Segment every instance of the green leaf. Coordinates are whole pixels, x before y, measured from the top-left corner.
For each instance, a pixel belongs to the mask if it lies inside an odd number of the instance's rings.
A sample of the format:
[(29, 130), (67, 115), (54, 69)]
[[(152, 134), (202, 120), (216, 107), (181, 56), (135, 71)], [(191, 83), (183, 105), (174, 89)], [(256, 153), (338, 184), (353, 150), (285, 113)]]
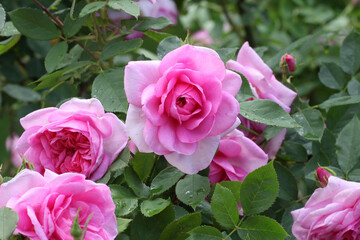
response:
[(232, 192), (228, 189), (218, 184), (216, 184), (214, 193), (211, 199), (211, 209), (214, 217), (217, 222), (222, 226), (228, 229), (230, 229), (234, 228), (237, 224), (239, 220), (239, 216), (238, 207), (236, 200)]
[(124, 89), (124, 79), (123, 81), (124, 73), (124, 68), (115, 68), (106, 70), (98, 75), (95, 79), (92, 87), (92, 91), (91, 96), (100, 100), (105, 110), (111, 112), (124, 112), (126, 113), (128, 106), (127, 100)]
[(30, 38), (40, 40), (49, 40), (54, 39), (59, 37), (59, 32), (56, 26), (41, 10), (29, 8), (20, 8), (10, 12), (9, 15), (14, 25), (21, 33)]
[(142, 33), (146, 34), (145, 35), (158, 42), (160, 42), (164, 39), (168, 37), (170, 37), (173, 35), (166, 33), (160, 32), (149, 30)]
[(0, 30), (0, 36), (9, 37), (14, 35), (18, 35), (21, 34), (15, 27), (13, 23), (10, 21), (8, 22), (6, 22), (2, 30), (1, 32)]
[(0, 55), (6, 52), (12, 48), (14, 46), (15, 46), (20, 39), (21, 35), (14, 35), (16, 36), (11, 36), (11, 37), (5, 40), (0, 42)]
[(130, 152), (129, 147), (125, 147), (123, 151), (120, 154), (114, 161), (111, 165), (110, 167), (110, 171), (113, 172), (117, 171), (122, 170), (128, 165), (130, 158)]
[(275, 168), (279, 183), (279, 192), (278, 197), (284, 200), (288, 201), (297, 200), (298, 196), (298, 189), (296, 180), (292, 173), (290, 172), (288, 168), (285, 167), (279, 163), (275, 162), (274, 164), (274, 168)]
[(188, 175), (183, 179), (178, 182), (175, 189), (176, 194), (179, 200), (188, 205), (194, 208), (203, 200), (204, 200), (210, 191), (210, 183), (208, 178), (206, 177), (201, 176), (197, 174), (193, 174), (195, 175)]
[(300, 144), (293, 141), (285, 141), (283, 144), (284, 149), (288, 156), (292, 158), (294, 161), (299, 162), (306, 162), (308, 159), (308, 157), (306, 149)]
[(278, 135), (279, 133), (283, 131), (283, 128), (278, 127), (274, 126), (267, 126), (263, 132), (263, 135), (266, 140), (269, 140), (274, 137)]
[(150, 193), (149, 188), (143, 183), (141, 181), (135, 172), (130, 167), (126, 167), (124, 173), (125, 179), (130, 188), (131, 188), (138, 197), (145, 199), (149, 197)]
[(338, 160), (339, 165), (345, 173), (349, 173), (354, 167), (359, 166), (360, 158), (360, 137), (359, 139), (360, 133), (360, 122), (357, 116), (354, 116), (350, 122), (343, 128), (338, 137), (336, 141), (337, 152)]
[(336, 106), (346, 105), (360, 103), (360, 95), (356, 95), (352, 96), (346, 96), (334, 98), (329, 99), (325, 101), (319, 105), (319, 108), (324, 109)]
[(152, 196), (160, 194), (167, 190), (175, 184), (175, 183), (185, 174), (177, 169), (178, 168), (172, 167), (168, 167), (160, 172), (153, 180), (150, 187), (150, 191)]
[(345, 74), (339, 66), (335, 63), (330, 62), (328, 63), (324, 63), (322, 64), (318, 75), (320, 80), (325, 86), (329, 88), (338, 90), (342, 90), (347, 82), (346, 79)]
[(8, 84), (3, 87), (3, 91), (9, 95), (10, 96), (18, 100), (28, 102), (35, 102), (40, 100), (41, 98), (40, 94), (30, 89), (30, 88), (14, 84)]
[(190, 237), (189, 237), (185, 240), (222, 240), (222, 236), (221, 232), (217, 229), (213, 227), (209, 226), (200, 226), (193, 229), (188, 233), (190, 233)]
[(116, 10), (122, 10), (127, 13), (135, 17), (137, 19), (140, 14), (140, 8), (138, 4), (131, 0), (111, 0), (107, 3), (108, 5), (108, 6)]
[(118, 233), (121, 233), (126, 230), (129, 224), (132, 220), (133, 219), (120, 218), (115, 219), (117, 220), (117, 227)]
[(227, 188), (228, 189), (232, 192), (235, 198), (236, 202), (240, 202), (240, 191), (242, 182), (236, 181), (223, 181), (217, 184)]
[(242, 80), (242, 84), (240, 90), (236, 96), (235, 97), (238, 102), (243, 102), (251, 98), (255, 98), (255, 96), (254, 96), (249, 83), (247, 79), (242, 75), (241, 74)]
[(308, 109), (294, 114), (293, 117), (297, 123), (303, 127), (304, 128), (299, 128), (295, 130), (302, 136), (308, 139), (313, 140), (320, 141), (321, 138), (323, 134), (324, 128), (324, 121), (323, 119), (320, 111), (315, 109)]
[(142, 22), (139, 26), (135, 27), (134, 31), (135, 30), (140, 31), (145, 31), (149, 29), (158, 30), (160, 30), (172, 24), (172, 23), (168, 18), (164, 17), (160, 17), (158, 18), (146, 18), (144, 22)]
[(50, 73), (57, 69), (57, 68), (59, 64), (64, 58), (68, 50), (68, 46), (66, 42), (64, 41), (62, 41), (52, 47), (46, 56), (45, 61), (45, 67), (48, 73)]
[(143, 153), (138, 151), (135, 155), (133, 159), (132, 158), (133, 163), (133, 167), (135, 172), (136, 172), (139, 177), (141, 181), (144, 181), (150, 174), (155, 162), (155, 157), (153, 153)]
[(114, 39), (108, 43), (104, 46), (102, 54), (100, 55), (100, 59), (102, 60), (106, 60), (110, 58), (112, 58), (118, 55), (133, 51), (139, 48), (142, 44), (142, 39), (125, 40), (121, 39)]
[(353, 31), (344, 40), (340, 50), (340, 63), (343, 70), (350, 75), (354, 75), (356, 73), (360, 66), (360, 34), (357, 34), (359, 33)]
[(240, 201), (244, 211), (245, 215), (251, 215), (260, 213), (266, 210), (271, 207), (275, 200), (278, 194), (279, 190), (279, 184), (277, 180), (277, 176), (275, 170), (273, 166), (273, 161), (264, 166), (259, 168), (252, 172), (247, 175), (243, 182), (241, 186), (241, 190)]
[(359, 118), (360, 116), (360, 103), (356, 104), (342, 106), (338, 106), (330, 108), (328, 112), (327, 111), (326, 122), (327, 129), (331, 130), (336, 136), (343, 128), (353, 117), (356, 114)]
[(354, 95), (360, 95), (360, 83), (358, 79), (358, 78), (353, 77), (349, 82), (347, 88), (348, 93), (353, 96)]
[(98, 1), (96, 2), (92, 2), (87, 4), (81, 11), (79, 15), (80, 19), (81, 18), (87, 15), (97, 11), (99, 10), (106, 5), (106, 2), (102, 1)]
[(172, 222), (168, 225), (166, 227), (161, 234), (159, 240), (184, 240), (190, 235), (186, 232), (188, 232), (196, 227), (200, 226), (201, 222), (201, 213), (194, 213), (183, 216), (179, 219)]
[(17, 226), (17, 225), (19, 218), (17, 213), (11, 209), (4, 206), (5, 207), (0, 208), (0, 240), (8, 240), (14, 231)]
[[(152, 217), (146, 217), (139, 212), (135, 217), (131, 225), (131, 240), (159, 240), (160, 235), (164, 228), (171, 222), (175, 219), (175, 214), (174, 207), (171, 205), (164, 210), (158, 214), (157, 214)], [(146, 233), (146, 235), (143, 234)]]
[(118, 217), (125, 216), (129, 214), (135, 210), (137, 208), (138, 204), (138, 200), (136, 196), (128, 189), (122, 186), (118, 185), (110, 185), (111, 195), (113, 200), (116, 207), (115, 211), (115, 215)]
[(292, 235), (293, 218), (290, 212), (303, 207), (303, 205), (298, 203), (296, 203), (285, 209), (284, 213), (281, 219), (281, 224), (285, 231), (290, 235)]
[(6, 13), (4, 9), (0, 3), (0, 33), (4, 27), (6, 19)]
[(88, 16), (76, 19), (71, 19), (70, 14), (68, 14), (65, 19), (64, 22), (63, 31), (65, 36), (69, 38), (75, 35), (81, 28), (87, 19)]
[(240, 103), (240, 114), (246, 118), (252, 121), (262, 123), (268, 125), (281, 127), (286, 128), (296, 128), (300, 127), (290, 115), (276, 103), (270, 100), (262, 99), (255, 99), (255, 100), (243, 102)]
[(234, 57), (238, 49), (239, 48), (221, 48), (215, 51), (219, 54), (219, 55), (222, 61), (225, 63)]
[(275, 240), (273, 239), (280, 240), (285, 239), (288, 235), (284, 229), (283, 229), (279, 223), (272, 219), (264, 216), (250, 216), (242, 223), (237, 231), (238, 235), (242, 238), (244, 238), (248, 235), (250, 240)]
[(150, 200), (145, 200), (141, 205), (141, 210), (142, 214), (147, 217), (151, 217), (161, 212), (162, 211), (171, 204), (171, 201), (168, 199), (156, 198), (158, 199)]
[(157, 56), (161, 59), (169, 52), (178, 48), (181, 46), (181, 40), (177, 37), (175, 36), (170, 37), (166, 38), (159, 43), (157, 50)]

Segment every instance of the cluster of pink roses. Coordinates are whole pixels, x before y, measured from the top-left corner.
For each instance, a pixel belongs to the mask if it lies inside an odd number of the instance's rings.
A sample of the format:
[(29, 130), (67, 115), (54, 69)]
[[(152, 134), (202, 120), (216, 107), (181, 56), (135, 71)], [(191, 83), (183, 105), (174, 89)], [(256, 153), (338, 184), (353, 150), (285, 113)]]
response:
[[(240, 50), (237, 61), (229, 61), (226, 66), (215, 51), (208, 48), (185, 45), (169, 53), (160, 61), (139, 61), (129, 62), (125, 68), (124, 85), (129, 107), (125, 124), (112, 113), (105, 113), (101, 103), (96, 99), (83, 100), (74, 98), (64, 103), (58, 108), (45, 108), (31, 113), (20, 120), (25, 131), (17, 142), (17, 152), (31, 162), (38, 173), (27, 170), (23, 171), (10, 181), (0, 186), (0, 206), (12, 207), (19, 215), (20, 219), (15, 233), (20, 233), (33, 239), (70, 239), (69, 230), (79, 208), (80, 224), (82, 228), (88, 216), (94, 214), (89, 223), (86, 239), (114, 239), (117, 233), (114, 206), (108, 186), (94, 183), (103, 176), (116, 157), (126, 146), (129, 137), (140, 152), (154, 152), (159, 155), (164, 155), (168, 162), (187, 174), (193, 174), (210, 166), (209, 178), (212, 184), (227, 180), (242, 181), (248, 173), (266, 164), (268, 159), (276, 154), (284, 137), (285, 130), (269, 143), (265, 153), (258, 144), (260, 140), (247, 138), (248, 133), (236, 129), (239, 125), (239, 104), (235, 97), (241, 87), (242, 81), (240, 75), (226, 68), (232, 69), (242, 74), (247, 78), (256, 97), (269, 99), (279, 103), (287, 112), (296, 94), (276, 80), (271, 70), (246, 42)], [(258, 128), (253, 130), (261, 133), (266, 125), (257, 124)], [(256, 124), (241, 117), (248, 127)]]

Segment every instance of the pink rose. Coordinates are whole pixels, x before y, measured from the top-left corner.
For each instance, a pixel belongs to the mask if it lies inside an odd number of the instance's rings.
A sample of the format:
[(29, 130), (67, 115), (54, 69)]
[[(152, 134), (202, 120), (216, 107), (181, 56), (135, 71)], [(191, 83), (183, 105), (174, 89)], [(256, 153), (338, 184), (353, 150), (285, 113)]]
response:
[(22, 126), (24, 127), (25, 131), (20, 138), (17, 145), (17, 151), (25, 156), (26, 160), (32, 162), (37, 172), (44, 173), (45, 169), (49, 169), (57, 173), (74, 172), (78, 172), (83, 174), (88, 178), (95, 181), (101, 178), (105, 173), (118, 154), (123, 150), (127, 143), (128, 137), (126, 132), (124, 123), (111, 113), (105, 113), (100, 101), (94, 98), (87, 100), (74, 98), (62, 104), (59, 108), (52, 107), (38, 110), (29, 114), (20, 120)]
[(281, 70), (286, 73), (287, 72), (293, 72), (295, 70), (296, 64), (295, 58), (291, 55), (290, 54), (286, 54), (282, 56), (280, 63)]
[(329, 176), (327, 187), (316, 189), (303, 208), (291, 212), (294, 220), (292, 231), (297, 240), (351, 240), (360, 239), (360, 183), (347, 181), (341, 179), (333, 176)]
[(326, 187), (328, 183), (328, 180), (331, 175), (328, 171), (323, 168), (319, 167), (318, 167), (316, 171), (316, 177), (319, 182), (321, 186), (322, 187)]
[(141, 152), (154, 152), (159, 155), (164, 155), (168, 162), (187, 174), (193, 174), (209, 166), (218, 146), (221, 134), (231, 130), (238, 125), (239, 105), (235, 97), (241, 85), (241, 79), (239, 75), (227, 70), (216, 52), (208, 48), (185, 45), (167, 54), (161, 61), (140, 61), (130, 62), (125, 68), (124, 84), (129, 106), (126, 122), (126, 127), (131, 138)]
[(9, 151), (11, 155), (11, 159), (14, 166), (18, 168), (19, 167), (21, 166), (23, 160), (21, 156), (21, 155), (18, 154), (15, 147), (19, 139), (19, 136), (15, 134), (12, 136), (8, 136), (6, 140), (6, 147), (7, 151)]
[(103, 184), (98, 184), (89, 180), (85, 180), (85, 176), (77, 173), (67, 173), (58, 175), (46, 169), (44, 176), (34, 171), (28, 170), (23, 170), (8, 182), (0, 185), (0, 207), (6, 206), (17, 212), (19, 216), (19, 221), (14, 234), (21, 234), (33, 240), (44, 240), (48, 239), (57, 240), (72, 240), (73, 238), (70, 234), (72, 224), (79, 208), (79, 223), (82, 229), (87, 219), (92, 212), (93, 214), (87, 228), (85, 239), (89, 240), (98, 239), (115, 239), (117, 232), (117, 224), (115, 214), (115, 206), (112, 199), (109, 187)]
[[(269, 99), (279, 104), (285, 111), (290, 112), (290, 106), (296, 96), (295, 92), (285, 86), (276, 79), (272, 71), (249, 45), (246, 41), (238, 52), (237, 61), (230, 60), (226, 63), (227, 68), (238, 72), (244, 75), (248, 80), (253, 93), (256, 98), (263, 99)], [(286, 134), (285, 128), (281, 133), (271, 139), (265, 151), (269, 156), (269, 158), (274, 158)], [(241, 116), (241, 121), (244, 126), (255, 131), (261, 135), (266, 126), (262, 124), (252, 122), (242, 117)], [(257, 135), (255, 141), (259, 144), (265, 140), (262, 137), (258, 138)], [(252, 139), (251, 133), (242, 130), (246, 135), (248, 137)], [(255, 130), (251, 127), (257, 128)]]
[(191, 39), (197, 44), (205, 46), (209, 46), (213, 44), (214, 42), (213, 38), (211, 37), (209, 32), (206, 30), (200, 30), (191, 35)]
[(240, 130), (234, 130), (228, 134), (221, 138), (219, 147), (218, 151), (212, 161), (210, 165), (210, 170), (209, 177), (211, 184), (224, 181), (243, 181), (247, 174), (264, 165), (266, 165), (268, 158), (267, 154), (255, 143), (244, 135)]

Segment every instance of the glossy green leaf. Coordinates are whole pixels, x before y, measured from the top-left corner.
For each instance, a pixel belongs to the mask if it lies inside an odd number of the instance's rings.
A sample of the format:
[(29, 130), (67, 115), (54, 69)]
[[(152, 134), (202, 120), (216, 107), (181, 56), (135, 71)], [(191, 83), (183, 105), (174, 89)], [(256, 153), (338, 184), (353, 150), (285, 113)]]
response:
[(347, 92), (348, 90), (349, 95), (353, 96), (354, 95), (360, 95), (360, 83), (358, 79), (358, 78), (353, 77), (349, 82), (347, 88)]
[(119, 39), (114, 39), (108, 43), (104, 46), (102, 54), (100, 55), (100, 59), (102, 60), (106, 60), (110, 58), (112, 58), (118, 55), (133, 51), (139, 48), (142, 44), (142, 39), (125, 40)]
[(145, 35), (154, 40), (158, 42), (160, 42), (164, 39), (168, 37), (170, 37), (173, 35), (166, 33), (159, 32), (157, 31), (149, 30), (142, 33), (146, 34)]
[(236, 96), (235, 97), (238, 102), (243, 102), (251, 98), (255, 98), (255, 96), (254, 96), (249, 83), (247, 79), (242, 75), (241, 74), (242, 80), (242, 84), (240, 90)]
[(174, 36), (163, 39), (159, 44), (157, 50), (157, 56), (161, 59), (169, 52), (181, 46), (181, 41), (178, 37)]
[(308, 159), (307, 151), (306, 150), (302, 145), (293, 141), (285, 141), (283, 144), (284, 149), (288, 156), (292, 159), (297, 162), (306, 162)]
[(335, 63), (330, 62), (328, 63), (323, 63), (321, 67), (318, 75), (320, 80), (325, 86), (329, 88), (338, 90), (342, 90), (347, 82), (345, 74), (339, 66)]
[(5, 207), (0, 208), (0, 240), (8, 240), (14, 231), (17, 226), (17, 225), (19, 218), (17, 213), (11, 209), (4, 206)]
[(137, 208), (138, 204), (138, 200), (136, 196), (128, 189), (122, 186), (118, 185), (110, 185), (111, 195), (114, 202), (116, 208), (115, 211), (115, 215), (118, 217), (126, 216), (132, 212)]
[(355, 167), (360, 165), (360, 137), (359, 139), (360, 133), (360, 121), (358, 117), (354, 116), (350, 122), (343, 128), (338, 137), (336, 141), (337, 153), (338, 161), (339, 165), (344, 172), (348, 173)]
[(0, 55), (6, 52), (11, 49), (11, 48), (17, 44), (21, 37), (21, 35), (15, 35), (5, 40), (0, 42)]
[(14, 25), (21, 33), (30, 38), (40, 40), (49, 40), (54, 39), (59, 37), (59, 32), (56, 26), (41, 10), (29, 8), (20, 8), (10, 12), (9, 15)]
[(64, 21), (63, 31), (65, 36), (69, 38), (70, 37), (74, 36), (81, 28), (87, 19), (87, 16), (85, 16), (81, 18), (75, 19), (71, 19), (70, 15), (67, 15)]
[(120, 218), (115, 219), (117, 220), (117, 227), (118, 233), (121, 233), (126, 230), (129, 224), (132, 220), (133, 219)]
[(175, 189), (176, 194), (179, 200), (188, 205), (194, 208), (203, 200), (204, 200), (206, 196), (207, 196), (210, 190), (210, 182), (208, 178), (206, 177), (201, 176), (197, 174), (193, 174), (195, 175), (188, 175), (183, 179), (178, 182)]
[(151, 217), (161, 212), (162, 211), (171, 204), (171, 201), (168, 199), (156, 198), (158, 199), (150, 200), (146, 200), (143, 202), (142, 203), (140, 208), (143, 215), (147, 217)]
[(99, 99), (103, 106), (106, 111), (115, 112), (126, 112), (128, 107), (127, 99), (125, 94), (123, 77), (124, 77), (124, 68), (112, 68), (114, 69), (109, 69), (99, 74), (95, 79), (92, 88), (92, 94), (91, 92), (92, 97)]
[(275, 200), (278, 195), (279, 189), (279, 185), (276, 173), (273, 165), (273, 161), (272, 161), (266, 165), (255, 170), (247, 175), (243, 182), (241, 186), (241, 193), (240, 198), (243, 209), (246, 215), (251, 215), (260, 213), (266, 210), (271, 207)]
[(87, 4), (81, 11), (79, 15), (80, 19), (81, 18), (87, 15), (97, 11), (99, 10), (106, 5), (106, 2), (102, 1), (95, 1), (97, 2), (92, 2)]
[(281, 240), (285, 239), (288, 235), (284, 229), (282, 228), (280, 224), (273, 219), (263, 216), (251, 216), (246, 218), (237, 231), (238, 235), (242, 238), (249, 236), (249, 240), (272, 240), (276, 239), (277, 240)]
[(28, 102), (35, 102), (40, 100), (41, 99), (41, 95), (38, 93), (27, 87), (22, 86), (14, 84), (8, 84), (3, 87), (3, 92), (7, 93), (10, 96), (18, 100)]
[(238, 49), (239, 48), (221, 48), (215, 51), (219, 54), (219, 55), (222, 61), (225, 63), (234, 57)]
[(222, 236), (221, 232), (217, 229), (213, 227), (209, 226), (200, 226), (193, 229), (189, 232), (190, 236), (185, 240), (222, 240)]
[(279, 191), (278, 198), (280, 198), (287, 201), (293, 201), (297, 200), (298, 194), (298, 189), (296, 180), (292, 173), (290, 172), (288, 168), (285, 167), (279, 163), (275, 162), (274, 165), (276, 172), (279, 184)]
[(213, 215), (215, 219), (219, 224), (225, 228), (230, 229), (234, 228), (237, 224), (239, 220), (239, 216), (238, 207), (235, 197), (232, 192), (228, 189), (218, 184), (216, 184), (215, 188), (214, 193), (211, 199), (211, 208)]
[(281, 132), (283, 131), (283, 128), (274, 126), (267, 126), (263, 132), (263, 136), (264, 136), (266, 140), (270, 140), (272, 138), (276, 136)]
[(122, 10), (127, 13), (135, 17), (137, 19), (140, 14), (140, 8), (138, 4), (131, 0), (111, 0), (107, 2), (108, 6), (116, 10)]
[(255, 100), (243, 102), (240, 103), (240, 114), (246, 118), (252, 121), (262, 123), (268, 125), (276, 126), (286, 128), (295, 128), (300, 127), (290, 115), (282, 108), (276, 103), (272, 101), (264, 99), (255, 99)]
[(144, 181), (150, 174), (155, 162), (155, 157), (153, 153), (143, 153), (138, 151), (135, 155), (133, 159), (132, 159), (134, 171), (136, 172), (139, 177), (141, 181)]
[(228, 189), (232, 192), (235, 198), (236, 202), (240, 202), (240, 194), (241, 186), (242, 182), (236, 181), (223, 181), (217, 184), (227, 188)]
[(199, 213), (194, 213), (183, 216), (179, 219), (172, 222), (168, 225), (166, 227), (162, 233), (161, 234), (159, 240), (184, 240), (189, 236), (188, 232), (196, 227), (200, 226), (201, 222), (201, 214)]
[(358, 70), (360, 66), (360, 34), (356, 32), (352, 31), (344, 40), (340, 50), (340, 63), (343, 70), (347, 73), (351, 75), (355, 74)]
[(161, 17), (157, 18), (146, 18), (144, 22), (142, 22), (139, 26), (135, 27), (135, 30), (140, 31), (145, 31), (149, 29), (158, 30), (160, 30), (172, 24), (172, 23), (168, 18), (164, 17)]
[(308, 109), (294, 114), (293, 117), (298, 124), (302, 126), (302, 128), (297, 128), (296, 131), (302, 136), (308, 139), (320, 141), (321, 138), (324, 130), (324, 121), (323, 119), (320, 111), (315, 109)]
[(114, 171), (122, 170), (127, 166), (128, 166), (129, 161), (131, 156), (130, 153), (129, 147), (125, 147), (123, 151), (120, 154), (114, 161), (109, 168), (111, 172), (116, 172)]
[(57, 69), (57, 68), (60, 63), (64, 58), (67, 52), (68, 48), (68, 46), (66, 42), (64, 41), (62, 41), (52, 47), (48, 53), (45, 59), (45, 67), (48, 73), (50, 73)]
[(172, 167), (168, 167), (160, 172), (153, 180), (150, 187), (151, 195), (157, 195), (162, 193), (170, 188), (174, 185), (175, 185), (178, 180), (185, 174), (177, 169), (178, 168)]
[(128, 185), (134, 192), (137, 196), (144, 199), (149, 197), (150, 193), (150, 191), (148, 187), (143, 183), (141, 181), (137, 175), (133, 170), (132, 168), (128, 167), (126, 167), (124, 173), (125, 179)]
[(356, 95), (352, 96), (346, 96), (334, 98), (329, 99), (320, 104), (319, 107), (320, 108), (324, 109), (336, 106), (346, 105), (360, 103), (360, 95)]

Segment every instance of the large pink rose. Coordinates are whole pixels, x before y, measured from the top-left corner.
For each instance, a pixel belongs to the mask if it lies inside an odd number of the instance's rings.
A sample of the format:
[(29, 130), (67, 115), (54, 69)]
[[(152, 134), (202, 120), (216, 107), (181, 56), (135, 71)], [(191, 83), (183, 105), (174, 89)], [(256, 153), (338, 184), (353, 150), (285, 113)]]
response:
[(73, 98), (63, 104), (58, 108), (52, 107), (38, 110), (29, 114), (20, 120), (22, 126), (24, 127), (25, 131), (20, 138), (17, 145), (17, 151), (25, 156), (26, 160), (32, 162), (37, 172), (44, 173), (45, 169), (49, 169), (57, 173), (72, 172), (82, 173), (88, 178), (92, 180), (98, 180), (104, 175), (110, 165), (126, 145), (128, 138), (124, 124), (113, 113), (105, 113), (100, 101), (94, 98), (87, 100)]
[[(248, 42), (245, 42), (238, 53), (237, 61), (231, 60), (227, 62), (226, 66), (230, 69), (238, 72), (244, 75), (248, 80), (253, 93), (256, 98), (263, 99), (269, 99), (279, 104), (285, 111), (290, 112), (290, 106), (296, 96), (296, 92), (293, 91), (285, 86), (275, 78), (273, 71), (269, 68), (255, 51), (249, 46)], [(286, 133), (286, 129), (270, 140), (265, 151), (269, 156), (270, 158), (274, 158), (280, 147)], [(242, 125), (253, 130), (261, 135), (266, 126), (262, 124), (254, 123), (242, 117), (241, 118)], [(253, 136), (248, 131), (242, 130), (249, 138), (253, 139)], [(256, 137), (255, 141), (259, 144), (265, 139)]]
[(209, 177), (211, 184), (224, 181), (243, 181), (247, 174), (262, 166), (266, 165), (268, 158), (267, 154), (255, 143), (244, 135), (241, 131), (235, 129), (233, 131), (221, 138), (219, 147), (218, 151), (215, 156), (210, 165), (210, 170)]
[(303, 208), (291, 212), (294, 220), (292, 231), (297, 240), (355, 240), (360, 239), (360, 183), (347, 181), (341, 179), (333, 176), (329, 176), (327, 187), (316, 189)]
[(93, 213), (88, 225), (85, 239), (90, 240), (100, 240), (115, 239), (117, 232), (117, 224), (115, 214), (115, 206), (112, 199), (109, 187), (103, 184), (97, 184), (89, 180), (85, 180), (85, 176), (77, 173), (67, 173), (58, 175), (46, 169), (44, 176), (34, 171), (27, 170), (23, 170), (8, 182), (0, 185), (0, 207), (6, 206), (17, 212), (19, 216), (19, 221), (14, 234), (21, 234), (33, 240), (44, 240), (48, 239), (57, 240), (72, 240), (73, 238), (70, 233), (72, 224), (79, 208), (79, 223), (82, 229), (88, 217)]
[(130, 103), (126, 121), (126, 127), (131, 138), (141, 152), (154, 152), (160, 155), (164, 155), (168, 162), (182, 171), (189, 174), (193, 174), (209, 166), (219, 144), (220, 136), (238, 125), (239, 104), (234, 97), (237, 93), (241, 85), (241, 79), (239, 75), (226, 69), (223, 63), (215, 51), (207, 48), (185, 45), (165, 55), (162, 61), (142, 61), (130, 62), (125, 68), (125, 75), (124, 82), (127, 98)]

